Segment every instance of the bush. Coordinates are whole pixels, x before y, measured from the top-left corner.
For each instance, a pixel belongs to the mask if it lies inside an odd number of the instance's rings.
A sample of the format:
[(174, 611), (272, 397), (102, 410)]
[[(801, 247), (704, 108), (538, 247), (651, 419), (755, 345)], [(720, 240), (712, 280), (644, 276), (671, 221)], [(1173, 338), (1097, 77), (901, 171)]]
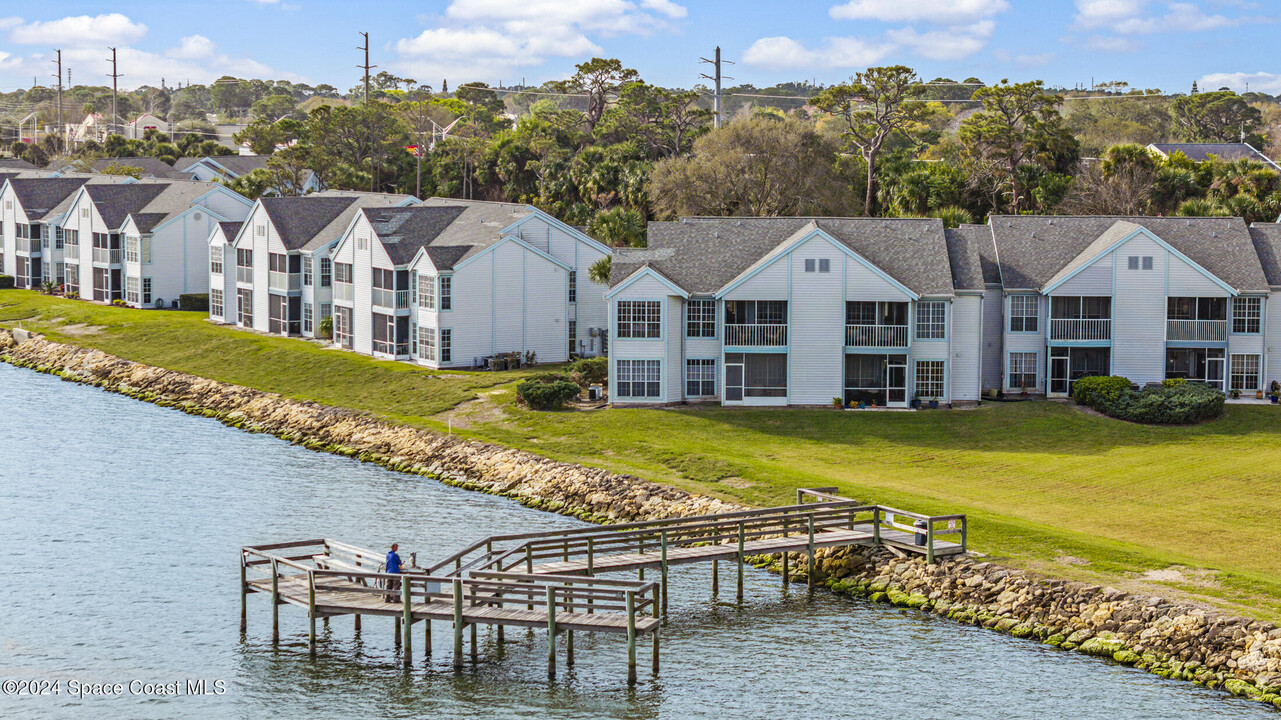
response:
[(182, 294), (179, 296), (178, 309), (186, 311), (192, 311), (209, 312), (209, 294)]
[(316, 336), (322, 339), (328, 339), (332, 338), (333, 328), (333, 316), (323, 317), (318, 326)]
[(563, 373), (547, 373), (532, 377), (519, 383), (516, 388), (517, 394), (521, 403), (535, 410), (554, 410), (563, 408), (568, 402), (580, 394), (580, 386)]
[(1164, 387), (1178, 387), (1186, 384), (1187, 380), (1184, 378), (1170, 378), (1163, 380), (1162, 385)]
[(6, 275), (0, 275), (0, 289), (13, 289), (15, 286), (15, 281), (14, 277)]
[(1131, 391), (1132, 384), (1129, 379), (1121, 376), (1094, 376), (1078, 379), (1073, 385), (1072, 398), (1077, 404), (1094, 407), (1100, 398), (1115, 401), (1125, 393)]
[(584, 387), (594, 384), (604, 384), (608, 376), (608, 359), (603, 357), (595, 357), (591, 358), (580, 358), (572, 362), (565, 369), (577, 384)]
[(1223, 411), (1225, 396), (1221, 391), (1200, 383), (1184, 383), (1170, 386), (1149, 387), (1140, 392), (1128, 390), (1117, 398), (1099, 397), (1093, 407), (1109, 416), (1137, 423), (1152, 424), (1189, 424), (1219, 417)]

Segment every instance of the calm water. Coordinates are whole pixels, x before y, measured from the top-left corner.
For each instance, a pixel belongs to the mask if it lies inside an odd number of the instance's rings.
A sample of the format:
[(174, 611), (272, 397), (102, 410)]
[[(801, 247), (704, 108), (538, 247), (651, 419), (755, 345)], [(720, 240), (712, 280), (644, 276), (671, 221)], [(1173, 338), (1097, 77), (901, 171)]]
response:
[[(709, 567), (674, 568), (669, 625), (663, 633), (663, 674), (652, 679), (641, 652), (641, 683), (626, 687), (623, 638), (578, 636), (576, 667), (547, 682), (545, 635), (512, 629), (500, 659), (491, 636), (481, 629), (481, 660), (457, 676), (448, 665), (452, 639), (439, 624), (434, 662), (424, 664), (419, 633), (414, 668), (405, 672), (397, 662), (390, 619), (366, 618), (362, 636), (353, 633), (351, 618), (334, 618), (324, 630), (319, 659), (307, 658), (305, 612), (282, 607), (282, 644), (274, 649), (269, 642), (269, 607), (262, 596), (250, 596), (249, 636), (238, 633), (237, 549), (244, 544), (326, 536), (374, 548), (396, 540), (425, 561), (487, 534), (571, 527), (576, 521), (289, 444), (0, 364), (0, 679), (64, 680), (63, 696), (0, 697), (0, 717), (205, 718), (348, 717), (757, 718), (819, 717), (1134, 718), (1278, 717), (1265, 707), (1186, 684), (908, 611), (820, 594), (785, 593), (776, 577), (751, 570), (744, 608), (711, 600)], [(76, 700), (65, 695), (68, 682), (184, 682), (189, 679), (224, 680), (226, 694), (159, 698), (117, 697)]]

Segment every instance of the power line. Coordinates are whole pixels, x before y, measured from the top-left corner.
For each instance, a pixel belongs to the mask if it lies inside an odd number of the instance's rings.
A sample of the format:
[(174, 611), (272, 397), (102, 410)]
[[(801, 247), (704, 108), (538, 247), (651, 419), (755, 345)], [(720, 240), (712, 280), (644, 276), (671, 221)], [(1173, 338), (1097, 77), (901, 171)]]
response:
[(65, 145), (65, 126), (63, 122), (62, 107), (63, 78), (62, 69), (61, 49), (56, 50), (57, 57), (55, 62), (57, 66), (57, 101), (58, 105), (57, 112), (57, 127), (61, 140), (59, 145)]
[[(722, 79), (734, 79), (722, 77), (722, 64), (721, 49), (719, 45), (715, 47), (714, 60), (709, 60), (705, 58), (700, 58), (700, 62), (714, 65), (714, 77), (706, 74), (700, 74), (700, 77), (713, 80), (715, 92), (713, 99), (714, 127), (719, 130), (722, 126)], [(735, 64), (729, 61), (723, 61), (731, 64)]]
[(111, 47), (112, 56), (110, 60), (112, 64), (112, 72), (107, 75), (112, 78), (112, 116), (109, 125), (109, 131), (114, 128), (118, 118), (117, 107), (117, 88), (118, 78), (122, 76), (117, 70), (116, 47)]
[[(369, 102), (370, 78), (369, 70), (376, 66), (369, 64), (369, 32), (360, 32), (365, 41), (363, 48), (358, 46), (357, 49), (363, 49), (364, 55), (364, 64), (357, 66), (364, 69), (364, 104), (367, 111)], [(371, 167), (371, 192), (375, 191), (377, 182), (376, 149), (377, 145), (372, 122), (372, 117), (370, 117)]]

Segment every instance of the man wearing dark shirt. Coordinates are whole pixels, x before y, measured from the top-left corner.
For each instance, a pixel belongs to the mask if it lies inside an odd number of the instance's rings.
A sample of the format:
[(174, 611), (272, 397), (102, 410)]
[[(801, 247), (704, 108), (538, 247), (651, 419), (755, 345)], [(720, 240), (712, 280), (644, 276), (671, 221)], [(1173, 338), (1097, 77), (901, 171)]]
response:
[[(402, 574), (401, 560), (398, 554), (398, 543), (393, 543), (386, 557), (385, 566), (385, 572), (389, 574)], [(389, 578), (387, 580), (387, 588), (392, 594), (386, 595), (385, 602), (395, 602), (399, 599), (397, 591), (400, 589), (400, 580)]]

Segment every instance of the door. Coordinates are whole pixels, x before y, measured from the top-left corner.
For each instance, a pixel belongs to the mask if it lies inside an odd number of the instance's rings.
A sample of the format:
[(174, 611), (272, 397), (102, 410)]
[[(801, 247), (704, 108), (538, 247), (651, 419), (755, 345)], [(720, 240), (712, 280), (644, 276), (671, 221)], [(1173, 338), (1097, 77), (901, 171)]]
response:
[(1067, 395), (1070, 387), (1070, 360), (1067, 355), (1053, 356), (1050, 359), (1049, 378), (1049, 393), (1053, 395)]
[(744, 395), (743, 389), (744, 381), (744, 365), (741, 363), (729, 363), (725, 363), (724, 398), (726, 404), (734, 403), (737, 404), (742, 403)]
[(1219, 390), (1224, 391), (1225, 358), (1221, 356), (1217, 357), (1211, 356), (1206, 358), (1206, 384)]
[(907, 407), (907, 373), (906, 356), (889, 356), (886, 370), (887, 392), (886, 397), (887, 407)]

